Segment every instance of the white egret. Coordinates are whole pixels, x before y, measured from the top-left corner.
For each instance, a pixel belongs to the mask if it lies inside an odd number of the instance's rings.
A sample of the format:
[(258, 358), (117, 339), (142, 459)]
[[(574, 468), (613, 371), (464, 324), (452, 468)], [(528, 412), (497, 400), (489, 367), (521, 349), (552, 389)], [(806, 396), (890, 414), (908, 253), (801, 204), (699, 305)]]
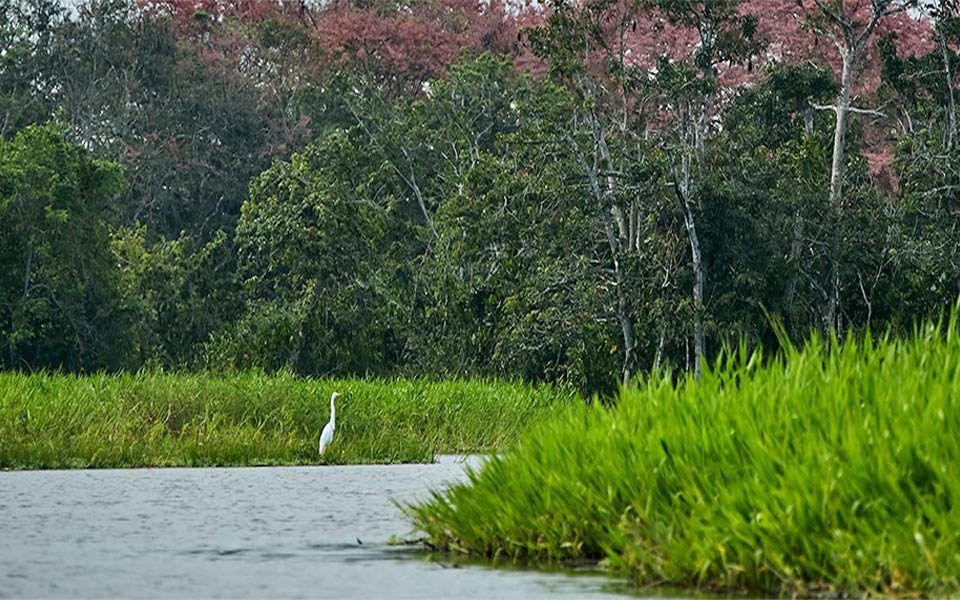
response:
[(334, 402), (338, 395), (338, 392), (334, 391), (331, 396), (330, 403), (330, 420), (324, 427), (320, 436), (319, 443), (319, 452), (322, 456), (326, 447), (333, 441), (333, 437), (335, 426), (335, 406)]

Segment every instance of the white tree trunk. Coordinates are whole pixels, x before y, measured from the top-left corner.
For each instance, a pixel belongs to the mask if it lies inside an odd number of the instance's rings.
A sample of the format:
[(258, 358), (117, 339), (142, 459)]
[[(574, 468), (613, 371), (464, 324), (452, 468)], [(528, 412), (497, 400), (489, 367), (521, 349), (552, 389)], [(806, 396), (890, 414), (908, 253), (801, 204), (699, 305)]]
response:
[(694, 348), (694, 372), (696, 379), (700, 378), (702, 363), (705, 358), (705, 317), (704, 292), (705, 272), (694, 213), (694, 207), (689, 195), (690, 178), (689, 159), (684, 158), (681, 168), (681, 172), (677, 173), (676, 165), (671, 156), (671, 168), (674, 188), (684, 216), (684, 222), (691, 251), (691, 267), (694, 278), (693, 292), (694, 310), (693, 320)]
[(947, 43), (942, 27), (937, 27), (939, 35), (939, 44), (944, 66), (944, 74), (948, 91), (947, 122), (947, 130), (944, 145), (946, 154), (951, 151), (956, 133), (956, 107), (954, 93), (954, 78), (950, 66), (950, 60)]
[(705, 356), (704, 291), (705, 274), (700, 245), (692, 210), (688, 201), (685, 217), (685, 223), (691, 249), (691, 259), (694, 278), (693, 294), (694, 306), (694, 371), (695, 377), (699, 380), (701, 374), (702, 364)]
[(840, 284), (839, 276), (840, 246), (840, 226), (842, 218), (842, 190), (845, 162), (845, 135), (847, 129), (853, 80), (853, 72), (856, 60), (857, 47), (848, 47), (842, 51), (842, 69), (841, 84), (835, 108), (836, 117), (832, 158), (828, 208), (829, 212), (829, 255), (830, 267), (827, 298), (822, 316), (823, 325), (825, 332), (837, 330), (837, 315), (839, 308)]

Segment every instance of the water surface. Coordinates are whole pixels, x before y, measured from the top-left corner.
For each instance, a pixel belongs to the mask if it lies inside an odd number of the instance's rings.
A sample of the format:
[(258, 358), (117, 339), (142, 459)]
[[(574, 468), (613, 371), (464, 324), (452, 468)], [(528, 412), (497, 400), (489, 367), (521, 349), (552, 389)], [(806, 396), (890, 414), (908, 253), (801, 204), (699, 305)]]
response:
[(192, 469), (164, 469), (0, 472), (0, 597), (181, 597), (496, 598), (611, 597), (622, 588), (608, 578), (454, 565), (444, 560), (430, 560), (384, 544), (390, 537), (410, 534), (410, 526), (390, 499), (409, 501), (426, 496), (430, 489), (464, 478), (463, 463), (449, 459), (430, 465)]

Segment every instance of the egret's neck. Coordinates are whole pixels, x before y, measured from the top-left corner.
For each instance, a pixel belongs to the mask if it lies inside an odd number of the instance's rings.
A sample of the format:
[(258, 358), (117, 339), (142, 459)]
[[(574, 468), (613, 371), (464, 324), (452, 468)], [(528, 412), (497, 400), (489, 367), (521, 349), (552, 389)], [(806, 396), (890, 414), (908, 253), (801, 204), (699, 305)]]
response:
[(335, 425), (335, 397), (331, 397), (331, 413), (330, 421), (331, 425)]

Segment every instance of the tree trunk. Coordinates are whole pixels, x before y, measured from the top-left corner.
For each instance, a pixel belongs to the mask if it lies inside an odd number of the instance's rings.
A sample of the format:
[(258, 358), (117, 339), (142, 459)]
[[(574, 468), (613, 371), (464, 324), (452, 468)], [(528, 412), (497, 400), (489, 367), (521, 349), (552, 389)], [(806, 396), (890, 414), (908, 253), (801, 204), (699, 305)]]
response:
[(609, 216), (605, 216), (605, 229), (614, 265), (617, 294), (617, 317), (621, 326), (624, 350), (624, 357), (622, 369), (622, 384), (625, 388), (629, 384), (631, 376), (634, 337), (628, 292), (621, 264), (618, 257), (621, 250), (626, 247), (627, 252), (631, 251), (629, 226), (623, 212), (616, 204), (616, 180), (613, 161), (602, 130), (595, 114), (591, 112), (589, 116), (601, 168), (605, 173), (605, 187), (601, 189), (599, 181), (600, 177), (595, 168), (587, 171), (597, 201), (603, 203), (605, 196), (610, 204)]
[(634, 334), (630, 315), (629, 304), (625, 294), (621, 293), (618, 305), (618, 317), (620, 321), (624, 343), (624, 356), (622, 372), (622, 383), (623, 387), (627, 387), (631, 379), (632, 355), (634, 343)]
[(664, 361), (664, 355), (666, 348), (666, 341), (668, 330), (668, 313), (665, 307), (667, 306), (667, 294), (670, 284), (670, 267), (669, 264), (664, 267), (664, 279), (660, 286), (660, 301), (662, 313), (660, 318), (659, 327), (659, 338), (653, 367), (654, 371), (660, 371)]
[(944, 66), (944, 72), (948, 92), (947, 121), (947, 130), (945, 138), (944, 147), (947, 154), (951, 151), (956, 133), (956, 107), (955, 103), (953, 75), (950, 66), (950, 60), (947, 43), (942, 27), (938, 25), (937, 30), (939, 35), (938, 39)]
[(23, 298), (25, 300), (29, 297), (31, 285), (31, 279), (34, 256), (34, 252), (32, 247), (28, 248), (25, 270), (24, 271)]
[(426, 204), (420, 189), (412, 173), (409, 180), (409, 184), (413, 191), (422, 215), (435, 240), (439, 240), (439, 235), (427, 208)]
[(789, 276), (785, 287), (784, 300), (785, 310), (790, 311), (794, 301), (796, 289), (797, 273), (800, 257), (802, 251), (803, 229), (803, 220), (801, 212), (797, 207), (794, 217), (794, 226), (793, 237), (790, 250), (789, 261), (792, 270)]
[(829, 257), (830, 265), (829, 282), (827, 287), (828, 295), (822, 317), (824, 333), (837, 330), (837, 315), (839, 308), (840, 284), (839, 277), (840, 245), (840, 226), (842, 218), (842, 189), (845, 161), (845, 136), (847, 128), (856, 52), (856, 47), (845, 49), (842, 54), (842, 73), (840, 90), (835, 108), (836, 118), (829, 196)]
[(601, 160), (600, 161), (601, 168), (605, 170), (606, 192), (611, 201), (611, 206), (610, 210), (616, 224), (620, 240), (628, 242), (629, 238), (628, 227), (622, 210), (614, 203), (615, 199), (616, 181), (614, 173), (613, 162), (602, 131), (599, 126), (599, 121), (595, 115), (591, 113), (591, 117), (592, 127), (596, 141), (597, 150)]
[(702, 365), (705, 355), (704, 297), (703, 297), (705, 274), (697, 231), (691, 208), (688, 206), (685, 217), (686, 227), (691, 247), (692, 265), (694, 276), (693, 296), (694, 302), (694, 372), (696, 379), (700, 379)]
[(663, 355), (665, 350), (666, 340), (666, 329), (663, 324), (661, 327), (653, 369), (655, 372), (659, 372), (663, 363)]
[[(792, 269), (785, 286), (784, 299), (784, 306), (786, 311), (790, 311), (794, 301), (798, 274), (797, 274), (799, 262), (803, 247), (804, 222), (801, 209), (799, 205), (795, 210), (794, 219), (793, 237), (790, 249), (789, 260)], [(804, 129), (805, 135), (808, 141), (814, 132), (814, 117), (813, 108), (807, 103), (803, 109)]]
[(689, 198), (689, 170), (685, 161), (682, 174), (677, 175), (675, 162), (671, 155), (671, 168), (674, 188), (684, 216), (684, 222), (691, 251), (691, 266), (694, 277), (693, 295), (694, 305), (693, 327), (694, 339), (694, 376), (699, 380), (705, 353), (705, 323), (704, 290), (705, 272), (692, 204)]

